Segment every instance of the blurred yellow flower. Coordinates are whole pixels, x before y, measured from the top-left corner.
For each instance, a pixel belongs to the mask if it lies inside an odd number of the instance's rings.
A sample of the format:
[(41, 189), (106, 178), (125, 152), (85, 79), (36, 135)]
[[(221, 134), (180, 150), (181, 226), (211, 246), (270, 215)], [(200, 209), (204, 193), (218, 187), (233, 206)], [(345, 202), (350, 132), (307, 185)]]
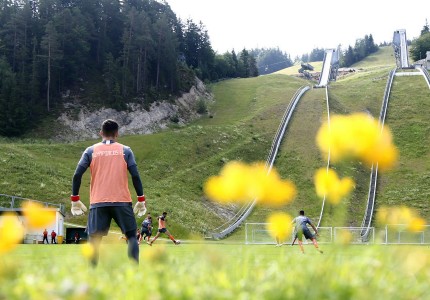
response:
[(24, 234), (24, 228), (22, 224), (19, 220), (16, 214), (8, 213), (4, 214), (0, 220), (0, 253), (4, 253), (9, 251), (16, 247), (16, 245), (22, 241)]
[(330, 127), (327, 122), (322, 125), (317, 134), (316, 139), (317, 144), (321, 151), (326, 157), (330, 151), (330, 157), (333, 162), (341, 160), (347, 157), (357, 158), (370, 166), (374, 163), (378, 163), (379, 169), (384, 170), (392, 168), (396, 162), (398, 157), (398, 151), (392, 141), (392, 136), (389, 128), (385, 125), (381, 130), (378, 121), (363, 113), (357, 113), (347, 116), (337, 115), (330, 117)]
[(340, 179), (335, 171), (331, 169), (319, 168), (321, 169), (317, 170), (314, 176), (314, 182), (316, 190), (317, 195), (321, 198), (325, 196), (328, 201), (333, 204), (338, 204), (342, 198), (346, 197), (351, 192), (354, 187), (354, 181), (348, 177)]
[(411, 232), (418, 232), (423, 231), (426, 223), (425, 220), (418, 216), (416, 211), (405, 206), (395, 207), (390, 207), (392, 208), (382, 206), (384, 207), (379, 208), (376, 216), (377, 222), (381, 225), (392, 225), (396, 224), (403, 225), (405, 229)]
[(351, 243), (353, 236), (352, 238), (352, 233), (348, 230), (340, 230), (340, 231), (336, 233), (336, 242), (339, 244), (343, 245), (347, 245)]
[(48, 210), (42, 205), (36, 202), (28, 201), (22, 205), (24, 215), (26, 219), (28, 226), (32, 228), (42, 228), (53, 223), (55, 220), (55, 211)]
[(266, 227), (273, 239), (278, 239), (281, 241), (285, 241), (290, 235), (291, 237), (292, 229), (292, 219), (288, 214), (280, 212), (278, 212), (270, 215), (267, 220), (267, 224)]
[(92, 244), (88, 243), (82, 245), (81, 250), (82, 255), (86, 258), (89, 259), (93, 258), (94, 254), (94, 248)]
[(271, 206), (280, 206), (292, 201), (296, 195), (296, 189), (293, 183), (288, 180), (282, 180), (274, 168), (268, 175), (267, 170), (264, 164), (260, 163), (249, 165), (239, 162), (230, 162), (222, 169), (219, 176), (213, 176), (208, 179), (203, 187), (206, 195), (213, 200), (222, 203), (231, 203), (233, 202), (244, 203), (257, 198), (258, 203)]

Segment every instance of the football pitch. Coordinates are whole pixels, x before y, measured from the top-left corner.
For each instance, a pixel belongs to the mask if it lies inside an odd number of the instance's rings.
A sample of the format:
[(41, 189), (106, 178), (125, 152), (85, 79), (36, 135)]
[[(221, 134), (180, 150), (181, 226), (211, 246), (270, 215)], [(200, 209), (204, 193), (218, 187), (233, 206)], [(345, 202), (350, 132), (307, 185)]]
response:
[(123, 243), (102, 245), (100, 262), (97, 268), (90, 267), (85, 256), (88, 249), (83, 245), (21, 245), (13, 251), (0, 256), (0, 299), (272, 299), (428, 299), (428, 279), (430, 275), (430, 250), (428, 246), (370, 246), (320, 245), (325, 254), (320, 254), (310, 245), (305, 245), (305, 254), (300, 253), (298, 246), (249, 245), (214, 243), (184, 243), (178, 246), (161, 242), (151, 247), (145, 244), (140, 246), (140, 265), (132, 264), (127, 257), (127, 246)]

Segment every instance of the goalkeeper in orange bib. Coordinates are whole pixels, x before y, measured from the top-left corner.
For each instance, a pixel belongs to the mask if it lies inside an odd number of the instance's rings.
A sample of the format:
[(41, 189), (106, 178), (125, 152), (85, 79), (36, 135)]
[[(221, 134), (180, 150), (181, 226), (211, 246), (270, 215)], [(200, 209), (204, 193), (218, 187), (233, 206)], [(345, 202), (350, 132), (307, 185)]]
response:
[[(85, 150), (77, 166), (72, 182), (71, 211), (73, 215), (82, 215), (88, 210), (80, 200), (79, 192), (82, 176), (89, 166), (91, 172), (90, 195), (90, 210), (88, 218), (87, 229), (89, 240), (95, 250), (91, 261), (93, 265), (97, 265), (98, 261), (100, 244), (103, 236), (107, 236), (112, 218), (121, 229), (128, 241), (128, 256), (137, 262), (139, 261), (139, 249), (136, 234), (137, 226), (134, 213), (139, 217), (146, 213), (145, 199), (142, 184), (132, 150), (128, 147), (117, 142), (119, 127), (115, 121), (107, 120), (103, 122), (100, 134), (103, 141), (89, 147)], [(128, 176), (127, 171), (131, 174), (133, 185), (138, 196), (133, 210), (131, 197), (128, 185)]]
[(158, 227), (158, 231), (156, 235), (151, 242), (147, 243), (152, 246), (152, 245), (156, 239), (157, 240), (161, 233), (163, 233), (167, 234), (170, 239), (176, 245), (178, 245), (180, 242), (176, 240), (175, 239), (169, 231), (167, 230), (166, 226), (167, 218), (166, 220), (167, 212), (163, 212), (163, 214), (162, 215), (158, 217), (159, 226)]

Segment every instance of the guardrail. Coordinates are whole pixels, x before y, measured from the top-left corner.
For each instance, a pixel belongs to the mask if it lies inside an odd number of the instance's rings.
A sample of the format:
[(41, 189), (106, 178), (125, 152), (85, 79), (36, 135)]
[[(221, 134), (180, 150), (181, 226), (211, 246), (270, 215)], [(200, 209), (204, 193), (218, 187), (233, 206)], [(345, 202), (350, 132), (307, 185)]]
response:
[[(0, 208), (3, 208), (12, 209), (21, 207), (21, 203), (25, 201), (37, 202), (46, 207), (54, 207), (59, 208), (61, 213), (65, 214), (65, 208), (64, 204), (60, 204), (48, 202), (41, 201), (22, 197), (4, 194), (0, 194)], [(7, 206), (4, 205), (7, 204)]]
[[(376, 190), (378, 173), (378, 164), (373, 164), (371, 170), (368, 198), (366, 209), (362, 223), (361, 227), (363, 228), (361, 232), (361, 237), (366, 238), (369, 232), (374, 210), (376, 194)], [(384, 96), (379, 117), (379, 125), (382, 131), (385, 121), (388, 105), (389, 99), (391, 92), (392, 85), (396, 69), (390, 71), (386, 86), (384, 93)]]
[[(326, 102), (327, 114), (327, 118), (329, 133), (330, 131), (330, 110), (329, 103), (328, 88), (326, 85)], [(326, 197), (326, 195), (324, 195), (322, 205), (319, 219), (317, 224), (317, 228), (319, 228), (321, 224), (322, 219), (325, 205)], [(328, 174), (328, 172), (330, 165), (331, 152), (329, 147), (326, 169), (326, 170)]]
[[(291, 118), (293, 112), (297, 104), (305, 92), (311, 88), (308, 86), (303, 86), (297, 90), (289, 104), (285, 112), (272, 144), (266, 163), (267, 172), (269, 173), (272, 168), (278, 152), (280, 144), (284, 135), (289, 122)], [(221, 239), (225, 237), (231, 233), (240, 226), (243, 221), (247, 218), (252, 211), (256, 203), (256, 199), (253, 200), (241, 207), (237, 213), (225, 223), (218, 227), (213, 230), (209, 233), (209, 237), (215, 239)]]
[(430, 90), (430, 75), (427, 69), (422, 67), (416, 67), (416, 69), (418, 69), (424, 77), (429, 87)]

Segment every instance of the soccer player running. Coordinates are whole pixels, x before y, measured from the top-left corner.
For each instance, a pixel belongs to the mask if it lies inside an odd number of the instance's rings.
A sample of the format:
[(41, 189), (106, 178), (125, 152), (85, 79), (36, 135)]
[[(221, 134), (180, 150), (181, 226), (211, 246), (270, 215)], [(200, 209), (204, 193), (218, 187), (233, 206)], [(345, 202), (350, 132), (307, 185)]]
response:
[(148, 242), (150, 241), (150, 238), (152, 234), (152, 218), (150, 214), (148, 214), (146, 218), (144, 220), (141, 225), (141, 235), (139, 240), (139, 244), (140, 243), (142, 239), (143, 239)]
[[(128, 239), (128, 256), (137, 262), (139, 261), (139, 249), (136, 236), (137, 225), (133, 212), (139, 217), (145, 214), (146, 210), (145, 198), (141, 181), (133, 153), (130, 148), (117, 142), (119, 126), (114, 120), (105, 120), (102, 125), (101, 132), (102, 142), (92, 145), (85, 150), (77, 166), (73, 179), (71, 200), (72, 204), (71, 211), (73, 215), (81, 215), (88, 210), (80, 200), (79, 192), (82, 176), (89, 166), (91, 172), (90, 195), (90, 210), (88, 218), (87, 229), (89, 240), (94, 248), (94, 254), (91, 260), (93, 265), (97, 265), (99, 256), (99, 250), (102, 237), (107, 235), (112, 218), (114, 220)], [(138, 196), (136, 204), (132, 210), (132, 201), (128, 185), (128, 179), (127, 170), (131, 174), (133, 185)]]
[[(317, 250), (321, 253), (323, 253), (324, 252), (319, 249), (316, 239), (317, 234), (318, 236), (318, 231), (316, 227), (312, 224), (311, 220), (307, 217), (305, 215), (303, 210), (301, 210), (298, 216), (293, 220), (293, 224), (295, 224), (295, 229), (296, 233), (294, 238), (299, 240), (298, 241), (302, 254), (304, 251), (302, 240), (304, 235), (305, 239), (310, 239), (314, 245)], [(308, 223), (313, 229), (315, 233), (315, 235), (312, 234), (307, 226)]]
[(167, 218), (166, 220), (167, 212), (163, 212), (163, 214), (162, 215), (158, 217), (159, 224), (158, 229), (158, 231), (156, 235), (151, 242), (148, 243), (151, 247), (155, 240), (157, 240), (161, 233), (163, 233), (167, 234), (170, 239), (176, 245), (180, 244), (178, 243), (167, 229), (166, 226)]

